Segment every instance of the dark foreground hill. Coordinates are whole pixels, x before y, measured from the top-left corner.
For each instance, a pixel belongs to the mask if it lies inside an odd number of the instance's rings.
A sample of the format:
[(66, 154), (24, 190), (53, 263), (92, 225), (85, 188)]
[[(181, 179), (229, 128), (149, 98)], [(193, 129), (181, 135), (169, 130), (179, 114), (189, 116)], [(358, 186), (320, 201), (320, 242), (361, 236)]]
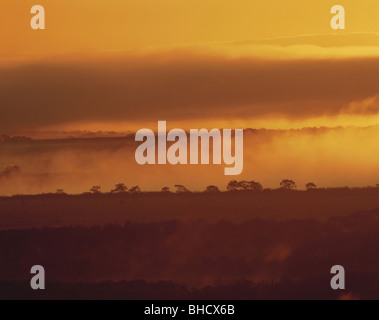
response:
[(122, 224), (127, 221), (134, 222), (148, 222), (174, 220), (186, 221), (199, 220), (214, 222), (225, 220), (236, 222), (246, 221), (257, 218), (282, 220), (291, 219), (313, 219), (324, 221), (331, 217), (348, 215), (361, 210), (371, 210), (379, 208), (379, 188), (345, 189), (334, 189), (302, 191), (268, 190), (261, 192), (248, 191), (214, 193), (186, 193), (180, 194), (168, 193), (104, 194), (64, 195), (48, 194), (44, 195), (4, 197), (0, 198), (0, 230), (39, 227), (57, 227), (77, 225), (87, 226), (104, 225), (110, 223)]
[[(326, 299), (353, 298), (379, 298), (379, 258), (377, 251), (379, 244), (379, 211), (375, 210), (321, 221), (310, 219), (290, 219), (278, 221), (265, 219), (255, 219), (241, 223), (226, 221), (214, 223), (199, 221), (174, 221), (143, 223), (128, 222), (123, 225), (108, 225), (101, 227), (67, 227), (0, 231), (0, 299), (17, 298), (72, 298), (162, 299), (167, 298), (186, 299), (261, 299), (322, 298)], [(46, 291), (34, 292), (29, 286), (31, 265), (39, 264), (45, 267), (47, 278)], [(338, 264), (344, 266), (346, 273), (346, 291), (333, 291), (330, 287), (331, 267)]]

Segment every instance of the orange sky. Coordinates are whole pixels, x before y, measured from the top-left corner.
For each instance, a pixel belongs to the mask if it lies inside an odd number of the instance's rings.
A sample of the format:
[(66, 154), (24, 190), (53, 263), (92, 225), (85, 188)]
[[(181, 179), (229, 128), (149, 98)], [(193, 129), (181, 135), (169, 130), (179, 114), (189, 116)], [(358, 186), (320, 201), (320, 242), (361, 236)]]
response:
[[(330, 8), (336, 4), (344, 5), (346, 10), (346, 33), (357, 32), (379, 32), (379, 23), (377, 16), (379, 5), (376, 0), (343, 0), (339, 1), (331, 0), (316, 1), (290, 0), (285, 1), (273, 0), (260, 1), (252, 0), (193, 0), (189, 1), (163, 0), (158, 1), (152, 0), (57, 0), (53, 1), (41, 0), (2, 0), (2, 44), (0, 52), (5, 55), (21, 53), (48, 53), (121, 51), (147, 48), (170, 47), (263, 39), (268, 38), (295, 36), (306, 34), (328, 34), (332, 32), (330, 25)], [(36, 32), (29, 28), (30, 9), (34, 4), (44, 5), (46, 12), (46, 31)], [(333, 46), (333, 40), (328, 45)]]
[[(262, 128), (285, 129), (309, 127), (344, 127), (341, 134), (326, 134), (315, 138), (299, 131), (297, 139), (282, 139), (280, 143), (264, 145), (243, 174), (246, 179), (256, 177), (274, 187), (286, 170), (301, 183), (319, 178), (320, 183), (328, 186), (350, 184), (362, 185), (375, 183), (379, 174), (372, 148), (379, 137), (377, 126), (379, 122), (379, 25), (379, 2), (375, 0), (310, 1), (298, 0), (276, 1), (234, 0), (194, 0), (188, 1), (166, 0), (57, 0), (51, 1), (3, 0), (0, 24), (0, 134), (48, 137), (51, 131), (58, 131), (49, 137), (61, 136), (62, 132), (79, 130), (129, 132), (145, 127), (156, 129), (157, 120), (167, 120), (168, 128)], [(336, 4), (344, 5), (346, 12), (346, 31), (333, 31), (330, 26), (330, 8)], [(35, 4), (44, 5), (46, 12), (46, 30), (33, 31), (30, 27), (30, 9)], [(189, 187), (201, 184), (191, 170), (187, 170)], [(29, 174), (40, 169), (28, 165), (28, 154), (20, 160)], [(0, 168), (17, 164), (17, 158), (0, 159)], [(284, 164), (280, 160), (287, 153), (298, 156)], [(313, 144), (315, 156), (311, 159), (304, 155)], [(369, 127), (373, 130), (355, 131), (349, 127)], [(255, 144), (249, 144), (247, 154), (254, 154)], [(89, 165), (96, 173), (102, 170), (94, 165)], [(361, 157), (352, 157), (359, 148)], [(151, 182), (146, 188), (158, 188)], [(60, 161), (70, 161), (65, 155)], [(106, 181), (110, 185), (117, 181)]]
[[(0, 90), (10, 93), (2, 98), (3, 120), (3, 132), (8, 133), (40, 129), (74, 130), (79, 129), (124, 131), (137, 129), (145, 123), (151, 125), (162, 117), (188, 128), (192, 126), (226, 126), (231, 123), (240, 127), (298, 128), (305, 126), (372, 125), (377, 123), (376, 108), (376, 89), (351, 77), (355, 75), (375, 81), (376, 70), (359, 70), (359, 61), (355, 67), (330, 66), (330, 73), (345, 73), (339, 78), (337, 74), (328, 86), (339, 91), (346, 85), (347, 97), (329, 94), (325, 85), (318, 94), (312, 86), (322, 84), (331, 59), (379, 59), (379, 21), (376, 14), (379, 4), (374, 0), (355, 1), (345, 0), (338, 2), (346, 9), (346, 31), (333, 31), (330, 27), (330, 10), (336, 1), (271, 0), (263, 1), (242, 0), (232, 1), (221, 0), (163, 1), (143, 0), (136, 1), (122, 0), (70, 0), (42, 1), (24, 0), (16, 1), (4, 0), (2, 4), (3, 16), (0, 23), (2, 43), (0, 47)], [(46, 12), (46, 30), (35, 31), (30, 28), (30, 8), (36, 4), (44, 5)], [(308, 60), (310, 64), (287, 69), (288, 80), (272, 62), (283, 60)], [(275, 77), (283, 78), (282, 84), (291, 92), (291, 85), (295, 87), (305, 82), (304, 93), (295, 93), (292, 98), (280, 93), (281, 81), (274, 81)], [(259, 95), (262, 90), (272, 92), (268, 95), (281, 97), (280, 106), (266, 108), (274, 102), (265, 101), (265, 96), (255, 99), (253, 94)], [(357, 112), (350, 104), (358, 105), (372, 99), (370, 112)], [(257, 71), (255, 65), (261, 59), (268, 60), (266, 70)], [(298, 115), (287, 110), (300, 108), (316, 111)], [(150, 93), (154, 101), (141, 100), (136, 96)], [(196, 87), (197, 77), (207, 79), (202, 88)], [(218, 112), (213, 108), (225, 100), (225, 106)], [(259, 83), (263, 73), (267, 75), (267, 85)], [(24, 99), (11, 101), (16, 94), (14, 88)], [(219, 84), (230, 80), (225, 86), (232, 89), (223, 96), (226, 88)], [(219, 68), (218, 79), (212, 76), (213, 68)], [(239, 97), (252, 87), (252, 96)], [(134, 115), (136, 109), (142, 110), (146, 117)], [(176, 97), (168, 97), (170, 89), (177, 92)], [(41, 103), (37, 101), (41, 95), (41, 86), (45, 86)], [(187, 103), (181, 103), (180, 98), (194, 100)], [(82, 84), (75, 83), (80, 73)], [(298, 70), (296, 75), (292, 77), (290, 70)], [(317, 70), (319, 66), (323, 72), (321, 76)], [(105, 98), (96, 97), (96, 91)], [(252, 112), (251, 109), (264, 111), (268, 112)], [(315, 59), (327, 62), (314, 63)], [(107, 95), (111, 95), (107, 106)], [(275, 85), (270, 88), (271, 79)]]

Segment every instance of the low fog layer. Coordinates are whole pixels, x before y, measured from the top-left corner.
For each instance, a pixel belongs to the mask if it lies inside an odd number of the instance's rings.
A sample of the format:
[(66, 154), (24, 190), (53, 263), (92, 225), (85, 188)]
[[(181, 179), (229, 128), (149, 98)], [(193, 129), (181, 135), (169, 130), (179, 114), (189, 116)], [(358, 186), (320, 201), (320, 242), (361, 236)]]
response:
[(192, 191), (203, 191), (207, 185), (213, 184), (224, 190), (231, 179), (259, 181), (265, 188), (277, 188), (282, 179), (291, 179), (295, 181), (299, 189), (305, 189), (305, 184), (312, 181), (319, 187), (367, 186), (379, 184), (379, 147), (378, 143), (379, 127), (364, 128), (307, 129), (286, 131), (252, 130), (245, 130), (244, 139), (244, 170), (240, 176), (224, 176), (224, 165), (137, 165), (134, 155), (138, 143), (134, 141), (134, 136), (86, 139), (36, 140), (17, 138), (3, 138), (0, 144), (1, 157), (0, 162), (0, 195), (31, 194), (54, 191), (61, 189), (68, 193), (77, 193), (88, 192), (93, 185), (101, 185), (101, 192), (109, 192), (116, 183), (124, 183), (129, 187), (138, 185), (145, 191), (157, 191), (166, 186), (172, 188), (176, 184), (182, 184)]

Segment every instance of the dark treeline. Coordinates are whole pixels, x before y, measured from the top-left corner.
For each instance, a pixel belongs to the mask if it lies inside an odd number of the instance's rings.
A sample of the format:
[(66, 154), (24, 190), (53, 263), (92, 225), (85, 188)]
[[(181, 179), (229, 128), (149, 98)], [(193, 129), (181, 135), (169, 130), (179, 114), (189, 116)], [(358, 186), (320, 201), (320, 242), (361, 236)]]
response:
[[(226, 192), (248, 191), (261, 192), (267, 190), (282, 190), (286, 191), (293, 190), (291, 191), (297, 190), (298, 187), (295, 181), (290, 179), (284, 179), (278, 183), (278, 188), (274, 189), (264, 187), (260, 182), (252, 180), (239, 180), (241, 181), (233, 180), (229, 181), (226, 187)], [(143, 192), (142, 188), (138, 185), (133, 186), (129, 188), (124, 182), (118, 182), (111, 190), (103, 190), (101, 185), (95, 185), (89, 188), (87, 192), (81, 194), (93, 194), (97, 195), (102, 194), (137, 194)], [(7, 179), (19, 174), (22, 172), (21, 168), (15, 164), (11, 166), (7, 166), (0, 174), (0, 182), (2, 178)], [(167, 186), (162, 187), (160, 193), (195, 193), (182, 184), (176, 184), (172, 189)], [(312, 191), (319, 190), (352, 189), (348, 187), (325, 188), (317, 186), (314, 182), (309, 182), (304, 185), (303, 190)], [(209, 193), (217, 193), (222, 192), (218, 185), (210, 185), (201, 191), (195, 191), (196, 193), (200, 192)], [(46, 193), (49, 194), (67, 195), (64, 189), (59, 188), (53, 193)], [(368, 186), (363, 188), (364, 189), (379, 189), (379, 183), (375, 186)], [(362, 188), (351, 188), (354, 189), (362, 189)]]
[[(271, 190), (273, 189), (264, 189), (261, 183), (253, 180), (252, 181), (242, 180), (239, 181), (235, 180), (231, 180), (226, 187), (226, 191), (231, 192), (244, 191), (248, 191), (261, 192), (265, 190)], [(114, 189), (110, 190), (110, 194), (125, 193), (139, 193), (143, 190), (138, 186), (134, 186), (129, 189), (124, 183), (119, 183), (115, 185)], [(279, 183), (279, 188), (274, 190), (296, 190), (297, 188), (296, 182), (290, 179), (284, 179)], [(191, 191), (185, 186), (180, 184), (176, 184), (175, 186), (174, 192), (179, 193), (190, 193)], [(203, 192), (206, 193), (216, 193), (221, 192), (218, 186), (214, 185), (208, 185)], [(305, 183), (305, 189), (308, 191), (320, 190), (315, 183), (311, 182)], [(102, 193), (100, 185), (92, 186), (89, 193), (96, 194)], [(172, 192), (170, 188), (166, 186), (161, 189), (161, 193), (168, 193)], [(371, 186), (365, 187), (365, 188), (373, 189), (371, 188), (379, 189), (379, 184), (373, 187)], [(57, 189), (57, 194), (65, 194), (62, 189)], [(351, 189), (348, 187), (341, 188), (327, 188), (327, 190), (332, 189)], [(321, 190), (325, 190), (325, 188), (321, 188)]]
[[(275, 189), (269, 188), (264, 188), (260, 182), (241, 180), (242, 181), (233, 180), (228, 183), (225, 191), (220, 190), (218, 186), (214, 185), (209, 185), (202, 191), (191, 191), (185, 186), (180, 184), (176, 184), (173, 190), (166, 186), (161, 189), (161, 191), (143, 191), (140, 186), (137, 185), (129, 188), (123, 183), (116, 184), (114, 188), (108, 191), (102, 191), (101, 185), (96, 185), (91, 187), (88, 191), (78, 195), (125, 194), (156, 193), (164, 194), (175, 193), (179, 194), (200, 193), (204, 193), (208, 194), (212, 193), (231, 192), (261, 192), (284, 191), (313, 191), (311, 192), (320, 191), (368, 190), (379, 190), (379, 183), (375, 186), (357, 187), (352, 188), (347, 186), (343, 187), (335, 187), (321, 188), (317, 187), (315, 183), (310, 182), (305, 185), (306, 190), (298, 190), (295, 182), (289, 179), (285, 179), (280, 183), (280, 187)], [(56, 189), (56, 193), (43, 193), (39, 195), (69, 195), (62, 189)], [(28, 196), (26, 195), (19, 195), (17, 194), (13, 196)]]

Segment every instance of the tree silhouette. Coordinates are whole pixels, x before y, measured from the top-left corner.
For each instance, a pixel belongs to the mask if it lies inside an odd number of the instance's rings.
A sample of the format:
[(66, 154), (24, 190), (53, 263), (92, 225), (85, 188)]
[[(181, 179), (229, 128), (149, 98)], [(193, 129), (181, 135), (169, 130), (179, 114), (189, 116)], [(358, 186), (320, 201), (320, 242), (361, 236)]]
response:
[(228, 191), (244, 191), (242, 190), (249, 191), (247, 190), (254, 191), (262, 191), (263, 189), (262, 185), (258, 182), (254, 181), (248, 181), (244, 180), (240, 181), (233, 180), (228, 183), (227, 188)]
[(134, 186), (128, 191), (131, 193), (140, 193), (141, 192), (141, 188), (138, 186)]
[(101, 187), (99, 186), (93, 186), (90, 190), (91, 193), (96, 194), (100, 194), (101, 192)]
[(297, 187), (295, 182), (293, 180), (285, 179), (280, 183), (281, 188), (287, 190), (291, 190), (296, 188)]
[(186, 193), (190, 192), (185, 186), (181, 185), (175, 185), (176, 191), (178, 193)]
[(63, 189), (57, 189), (56, 192), (56, 194), (62, 195), (66, 195), (66, 194)]
[(163, 193), (169, 193), (170, 191), (169, 187), (163, 187), (161, 191)]
[(208, 187), (207, 185), (205, 192), (208, 193), (219, 193), (220, 191), (218, 187), (214, 185), (209, 185)]
[(310, 182), (306, 184), (306, 189), (308, 190), (315, 189), (318, 187), (312, 182)]
[(127, 187), (124, 183), (120, 183), (115, 185), (115, 189), (111, 190), (111, 193), (124, 193), (126, 192), (128, 188)]
[(254, 181), (249, 181), (248, 184), (248, 190), (257, 191), (263, 191), (263, 187), (262, 187), (261, 183)]
[(227, 190), (230, 191), (237, 191), (239, 188), (240, 184), (235, 180), (231, 180), (228, 184), (227, 186)]
[(240, 180), (242, 181), (237, 182), (238, 189), (241, 190), (249, 190), (250, 186), (249, 182), (245, 180)]

